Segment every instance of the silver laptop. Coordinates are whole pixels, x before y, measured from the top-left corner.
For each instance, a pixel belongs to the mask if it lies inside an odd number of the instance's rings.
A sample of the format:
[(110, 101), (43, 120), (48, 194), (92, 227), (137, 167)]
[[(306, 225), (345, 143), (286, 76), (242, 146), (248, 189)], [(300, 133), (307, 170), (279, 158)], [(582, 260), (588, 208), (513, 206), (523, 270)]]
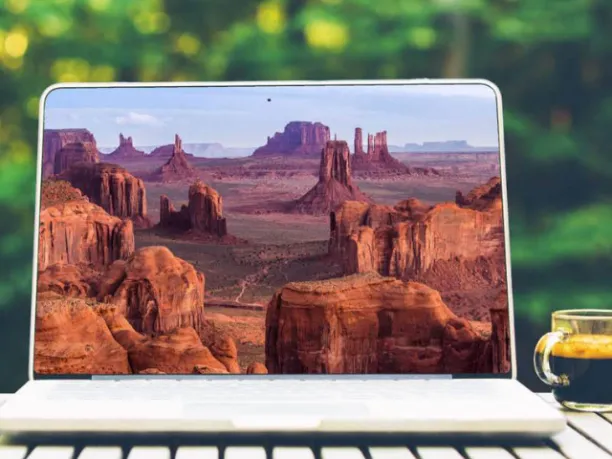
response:
[(0, 431), (294, 432), (367, 432), (548, 435), (565, 428), (564, 417), (517, 381), (500, 91), (486, 80), (381, 81), (151, 84), (64, 84), (48, 88), (41, 99), (32, 317), (30, 379), (0, 410)]

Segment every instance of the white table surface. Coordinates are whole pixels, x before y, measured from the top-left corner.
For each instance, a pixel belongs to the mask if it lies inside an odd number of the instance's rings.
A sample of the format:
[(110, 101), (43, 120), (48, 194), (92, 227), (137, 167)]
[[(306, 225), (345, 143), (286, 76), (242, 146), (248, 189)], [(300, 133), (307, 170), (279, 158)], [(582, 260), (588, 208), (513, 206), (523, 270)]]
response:
[[(549, 442), (527, 447), (477, 446), (479, 447), (442, 446), (376, 447), (362, 449), (351, 447), (322, 447), (318, 456), (308, 447), (282, 447), (273, 449), (270, 457), (263, 448), (242, 446), (226, 447), (222, 455), (216, 446), (180, 447), (173, 452), (170, 447), (139, 445), (131, 444), (128, 450), (124, 451), (119, 447), (104, 447), (88, 446), (81, 450), (77, 450), (71, 445), (64, 446), (39, 444), (34, 445), (14, 444), (0, 438), (0, 459), (222, 459), (292, 459), (388, 459), (605, 459), (612, 459), (612, 414), (602, 414), (572, 412), (564, 409), (557, 404), (549, 393), (539, 395), (562, 411), (568, 419), (568, 425), (564, 431), (551, 438)], [(0, 405), (10, 395), (0, 394)]]

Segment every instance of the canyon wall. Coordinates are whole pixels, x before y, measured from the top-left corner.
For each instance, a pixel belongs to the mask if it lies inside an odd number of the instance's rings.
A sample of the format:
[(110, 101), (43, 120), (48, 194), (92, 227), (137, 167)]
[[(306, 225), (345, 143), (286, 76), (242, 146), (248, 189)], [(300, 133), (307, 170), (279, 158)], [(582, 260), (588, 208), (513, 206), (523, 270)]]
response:
[(376, 373), (425, 374), (494, 372), (493, 352), (496, 347), (480, 324), (458, 318), (443, 302), (438, 292), (420, 283), (404, 281), (369, 273), (322, 281), (289, 283), (274, 295), (266, 311), (266, 366), (270, 373), (295, 374), (371, 374)]
[(132, 221), (111, 216), (100, 207), (92, 203), (84, 201), (73, 201), (45, 208), (40, 214), (38, 253), (38, 270), (42, 271), (54, 264), (71, 264), (75, 265), (81, 263), (99, 266), (105, 266), (116, 260), (127, 258), (134, 250), (135, 246)]
[(95, 137), (88, 129), (45, 129), (43, 133), (42, 159), (43, 163), (42, 172), (43, 178), (49, 177), (55, 173), (55, 157), (57, 153), (68, 144), (72, 144), (81, 143), (88, 151), (95, 151), (97, 156), (99, 156)]
[(67, 170), (74, 164), (83, 162), (84, 163), (94, 164), (99, 162), (99, 154), (94, 144), (77, 142), (67, 144), (58, 151), (55, 154), (53, 174), (58, 175)]
[(123, 167), (108, 163), (88, 164), (79, 163), (75, 165), (59, 176), (80, 190), (93, 202), (99, 205), (111, 215), (132, 220), (137, 227), (149, 227), (151, 223), (147, 215), (147, 207), (146, 190), (143, 180), (133, 176)]
[[(351, 202), (344, 203), (337, 211), (330, 214), (330, 233), (329, 252), (341, 263), (346, 274), (376, 272), (382, 275), (419, 281), (442, 292), (446, 303), (459, 308), (472, 307), (490, 302), (506, 282), (505, 254), (499, 178), (494, 178), (465, 197), (461, 195), (458, 199), (462, 204), (450, 202), (427, 206), (414, 199), (401, 202), (394, 207)], [(489, 310), (483, 310), (478, 318), (488, 319)]]

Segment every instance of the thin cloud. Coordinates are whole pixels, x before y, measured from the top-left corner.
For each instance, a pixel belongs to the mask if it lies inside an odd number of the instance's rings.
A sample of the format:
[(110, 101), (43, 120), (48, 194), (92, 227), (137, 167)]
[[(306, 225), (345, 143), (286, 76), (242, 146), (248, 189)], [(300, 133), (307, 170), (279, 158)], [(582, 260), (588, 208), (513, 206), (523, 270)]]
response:
[(129, 112), (127, 115), (121, 116), (116, 117), (116, 123), (120, 125), (150, 126), (160, 126), (164, 123), (157, 118), (149, 114), (133, 112)]

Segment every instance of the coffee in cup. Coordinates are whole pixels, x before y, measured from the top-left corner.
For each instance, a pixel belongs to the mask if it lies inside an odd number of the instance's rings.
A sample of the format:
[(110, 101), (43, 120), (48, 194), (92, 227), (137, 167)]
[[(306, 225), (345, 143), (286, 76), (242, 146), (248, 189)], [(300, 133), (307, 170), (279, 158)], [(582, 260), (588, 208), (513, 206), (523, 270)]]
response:
[(534, 357), (535, 370), (541, 380), (552, 387), (553, 395), (558, 402), (570, 409), (598, 412), (612, 411), (612, 310), (569, 310), (552, 313), (552, 331), (541, 338), (536, 347)]

